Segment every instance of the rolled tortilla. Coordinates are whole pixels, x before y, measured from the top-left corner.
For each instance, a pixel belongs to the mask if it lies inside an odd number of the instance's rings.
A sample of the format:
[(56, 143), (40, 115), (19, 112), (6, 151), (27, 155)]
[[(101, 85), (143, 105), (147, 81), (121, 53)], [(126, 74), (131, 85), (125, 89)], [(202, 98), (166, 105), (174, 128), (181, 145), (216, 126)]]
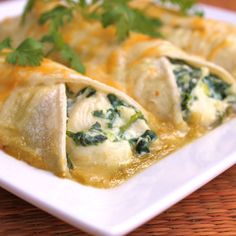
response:
[(163, 24), (161, 31), (165, 38), (188, 53), (194, 54), (212, 62), (226, 69), (236, 78), (236, 26), (232, 24), (216, 20), (208, 19), (204, 17), (194, 16), (183, 16), (173, 10), (165, 9), (161, 7), (149, 0), (139, 1), (141, 0), (136, 0), (131, 2), (134, 7), (141, 9), (151, 16), (158, 17), (162, 20)]
[[(189, 70), (203, 69), (208, 71), (203, 79), (209, 75), (217, 74), (217, 78), (230, 84), (229, 87), (234, 84), (232, 76), (224, 70), (210, 63), (195, 57), (189, 56), (169, 43), (161, 40), (152, 39), (146, 36), (137, 34), (132, 34), (128, 40), (121, 44), (117, 43), (115, 36), (115, 31), (113, 27), (105, 29), (97, 22), (88, 22), (83, 20), (79, 14), (76, 14), (72, 22), (69, 23), (62, 29), (65, 41), (69, 43), (81, 56), (86, 65), (87, 73), (88, 76), (117, 88), (125, 92), (134, 98), (148, 110), (161, 119), (170, 121), (182, 129), (187, 129), (188, 123), (194, 120), (204, 126), (211, 126), (224, 115), (230, 105), (226, 101), (228, 100), (220, 101), (209, 101), (206, 96), (202, 103), (206, 105), (205, 113), (211, 109), (211, 114), (206, 115), (202, 114), (198, 119), (192, 119), (192, 116), (198, 117), (198, 115), (185, 114), (181, 107), (185, 106), (181, 100), (186, 100), (181, 92), (175, 77), (172, 65), (169, 59), (177, 59), (185, 63)], [(32, 20), (24, 26), (24, 31), (27, 36), (33, 36), (41, 38), (47, 25), (42, 27), (37, 24), (37, 19), (40, 14), (46, 10), (44, 5), (37, 2), (35, 9), (31, 14)], [(140, 3), (149, 3), (149, 1), (137, 1), (140, 7), (148, 6)], [(53, 59), (64, 61), (57, 55), (52, 55)], [(147, 12), (152, 13), (151, 9), (147, 8)], [(222, 107), (220, 112), (215, 107)], [(234, 92), (229, 91), (229, 96)], [(31, 27), (33, 23), (36, 27)], [(199, 114), (195, 108), (196, 114)], [(167, 15), (164, 19), (168, 19)]]
[[(61, 65), (45, 59), (40, 67), (20, 67), (8, 65), (1, 57), (0, 71), (3, 75), (7, 75), (12, 84), (7, 96), (2, 99), (0, 104), (0, 142), (9, 153), (37, 167), (49, 170), (60, 176), (79, 176), (84, 179), (93, 178), (102, 181), (107, 178), (109, 179), (111, 174), (123, 167), (130, 164), (138, 158), (149, 152), (149, 147), (156, 141), (157, 137), (151, 126), (151, 115), (135, 101), (125, 94), (113, 88), (79, 74)], [(0, 89), (7, 91), (6, 80), (2, 75), (1, 79)]]
[(65, 90), (63, 85), (54, 85), (50, 86), (20, 87), (14, 89), (3, 104), (0, 111), (0, 141), (10, 153), (21, 159), (22, 159), (35, 166), (53, 171), (56, 174), (62, 176), (67, 176), (67, 171), (65, 145), (66, 113), (66, 99)]
[[(181, 129), (186, 130), (189, 124), (195, 123), (205, 127), (209, 127), (213, 126), (220, 121), (235, 102), (235, 80), (226, 70), (202, 59), (197, 57), (188, 55), (168, 42), (161, 40), (145, 40), (134, 43), (139, 36), (135, 35), (128, 40), (115, 52), (113, 52), (113, 57), (107, 62), (107, 66), (113, 64), (109, 71), (112, 75), (114, 82), (119, 83), (126, 92), (134, 98), (148, 110), (164, 121), (170, 121), (176, 125)], [(117, 68), (123, 68), (123, 72), (119, 73)], [(119, 64), (123, 60), (123, 65)]]

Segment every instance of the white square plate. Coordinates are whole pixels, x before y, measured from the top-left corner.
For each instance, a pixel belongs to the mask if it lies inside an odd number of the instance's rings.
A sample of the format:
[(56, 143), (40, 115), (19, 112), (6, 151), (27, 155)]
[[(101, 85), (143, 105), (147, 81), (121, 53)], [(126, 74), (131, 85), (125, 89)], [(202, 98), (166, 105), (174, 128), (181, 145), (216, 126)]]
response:
[[(117, 188), (106, 190), (97, 189), (81, 185), (72, 181), (59, 178), (53, 175), (48, 172), (36, 169), (1, 152), (0, 153), (0, 186), (47, 212), (87, 232), (98, 235), (123, 235), (133, 230), (155, 216), (159, 214), (191, 193), (236, 163), (236, 120), (233, 120), (191, 144), (155, 164)], [(15, 15), (20, 13), (23, 7), (24, 1), (8, 2), (0, 3), (0, 15), (1, 19), (11, 15)], [(207, 16), (232, 22), (236, 22), (236, 14), (230, 12), (204, 6)]]

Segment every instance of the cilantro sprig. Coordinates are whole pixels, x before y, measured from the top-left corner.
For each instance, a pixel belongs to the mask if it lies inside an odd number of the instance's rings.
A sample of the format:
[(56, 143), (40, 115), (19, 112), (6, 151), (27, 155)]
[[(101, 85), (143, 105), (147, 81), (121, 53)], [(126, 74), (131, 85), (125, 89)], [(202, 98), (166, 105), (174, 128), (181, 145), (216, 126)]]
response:
[(143, 12), (137, 9), (130, 7), (129, 2), (130, 4), (131, 0), (117, 0), (113, 1), (107, 0), (103, 0), (96, 8), (88, 17), (100, 20), (104, 28), (114, 25), (116, 30), (117, 37), (119, 41), (122, 41), (129, 37), (131, 32), (136, 32), (145, 34), (154, 37), (160, 37), (161, 35), (159, 29), (161, 25), (161, 21), (157, 18), (149, 17)]
[[(31, 38), (28, 38), (21, 43), (17, 48), (13, 49), (12, 48), (11, 43), (11, 39), (9, 38), (5, 38), (0, 44), (0, 55), (2, 55), (6, 56), (6, 61), (10, 64), (22, 66), (39, 66), (41, 63), (43, 59), (44, 54), (43, 51), (43, 45), (38, 41)], [(8, 52), (6, 53), (2, 53), (3, 49), (12, 49)]]
[[(123, 41), (128, 38), (131, 32), (136, 32), (151, 36), (152, 37), (161, 37), (160, 28), (162, 25), (161, 19), (155, 17), (151, 17), (145, 14), (145, 10), (140, 10), (131, 7), (131, 3), (133, 0), (82, 0), (64, 0), (64, 4), (59, 3), (52, 9), (42, 13), (38, 21), (39, 25), (49, 24), (49, 31), (41, 38), (44, 47), (46, 43), (49, 47), (40, 48), (38, 43), (33, 43), (29, 40), (25, 42), (13, 53), (7, 56), (9, 62), (24, 65), (36, 65), (40, 62), (43, 49), (45, 48), (49, 48), (45, 55), (48, 56), (55, 52), (60, 54), (61, 56), (70, 67), (82, 73), (86, 72), (79, 56), (70, 45), (66, 43), (61, 32), (61, 28), (67, 23), (72, 21), (76, 12), (79, 11), (82, 16), (90, 20), (99, 20), (104, 28), (111, 26), (115, 26), (117, 38), (119, 42)], [(187, 14), (194, 9), (196, 0), (158, 0), (162, 4), (171, 4), (177, 7), (182, 13)], [(33, 9), (37, 0), (28, 0), (22, 15), (21, 23), (24, 24), (28, 15)], [(0, 48), (8, 47), (10, 41), (5, 41)], [(44, 4), (53, 2), (53, 0), (47, 0)], [(30, 51), (35, 52), (28, 56)], [(25, 50), (25, 48), (29, 48), (30, 50)], [(200, 12), (194, 12), (198, 14)]]
[(76, 70), (81, 73), (85, 73), (85, 68), (78, 54), (65, 42), (61, 33), (60, 32), (60, 27), (62, 27), (65, 23), (70, 22), (73, 18), (73, 8), (71, 7), (59, 5), (52, 9), (42, 14), (39, 19), (38, 23), (41, 25), (48, 23), (50, 24), (50, 28), (48, 34), (43, 36), (41, 40), (44, 43), (50, 44), (50, 49), (47, 53), (47, 56), (54, 52), (59, 52), (63, 59), (68, 63), (71, 68)]
[(10, 53), (8, 55), (6, 59), (8, 63), (15, 65), (26, 66), (39, 66), (41, 63), (43, 59), (44, 54), (43, 51), (43, 45), (39, 42), (31, 38), (28, 38), (20, 44), (17, 48)]
[(63, 26), (65, 23), (66, 22), (70, 22), (73, 18), (72, 9), (73, 8), (60, 5), (59, 5), (48, 11), (43, 13), (40, 17), (39, 21), (38, 21), (41, 26), (47, 22), (50, 22), (50, 31), (55, 31), (59, 29), (59, 27)]
[[(128, 38), (131, 32), (136, 32), (144, 34), (153, 37), (161, 37), (160, 29), (162, 25), (162, 21), (157, 17), (151, 17), (146, 14), (144, 10), (139, 10), (135, 8), (131, 7), (130, 3), (134, 0), (103, 0), (99, 1), (95, 0), (89, 3), (81, 3), (86, 1), (76, 0), (78, 6), (79, 4), (83, 16), (88, 17), (86, 18), (100, 21), (104, 28), (108, 27), (112, 25), (116, 27), (116, 34), (119, 41), (123, 41)], [(159, 3), (163, 5), (170, 4), (175, 6), (178, 10), (184, 14), (193, 14), (202, 15), (202, 12), (195, 10), (196, 0), (159, 0)]]
[[(160, 30), (159, 30), (162, 24), (160, 19), (156, 17), (151, 17), (145, 14), (145, 11), (139, 10), (131, 7), (130, 4), (133, 0), (93, 0), (89, 1), (83, 0), (65, 0), (66, 5), (58, 5), (53, 9), (49, 11), (42, 14), (39, 21), (39, 24), (43, 24), (50, 20), (52, 26), (51, 30), (62, 26), (73, 19), (73, 13), (79, 10), (81, 14), (88, 19), (96, 20), (100, 21), (103, 27), (115, 26), (117, 35), (118, 41), (122, 41), (129, 37), (131, 32), (136, 32), (148, 35), (152, 37), (161, 37)], [(162, 5), (171, 4), (177, 7), (181, 12), (185, 14), (192, 10), (196, 4), (196, 0), (158, 0)], [(22, 17), (22, 21), (24, 21), (26, 16), (32, 9), (34, 5), (36, 0), (28, 0), (28, 4), (26, 5), (24, 13)]]
[(0, 44), (0, 53), (3, 49), (7, 49), (11, 48), (11, 39), (8, 37), (4, 39)]

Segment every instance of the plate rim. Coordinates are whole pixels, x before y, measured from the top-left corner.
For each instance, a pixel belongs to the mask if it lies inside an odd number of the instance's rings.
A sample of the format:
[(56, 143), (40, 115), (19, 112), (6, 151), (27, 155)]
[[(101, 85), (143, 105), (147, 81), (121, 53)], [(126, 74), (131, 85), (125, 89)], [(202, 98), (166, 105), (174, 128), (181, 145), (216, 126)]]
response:
[[(76, 220), (72, 217), (58, 209), (41, 200), (34, 196), (30, 195), (26, 192), (18, 188), (11, 182), (5, 180), (0, 177), (0, 186), (10, 192), (22, 199), (26, 201), (56, 217), (70, 224), (87, 232), (95, 235), (112, 236), (122, 235), (126, 234), (130, 232), (159, 214), (184, 198), (220, 174), (235, 164), (236, 164), (236, 148), (234, 153), (227, 157), (227, 161), (223, 166), (223, 161), (214, 166), (207, 174), (203, 174), (199, 177), (186, 183), (187, 187), (182, 187), (182, 190), (178, 189), (176, 190), (179, 195), (173, 200), (168, 200), (171, 202), (168, 207), (164, 207), (160, 211), (160, 207), (156, 206), (157, 202), (153, 205), (143, 211), (126, 221), (121, 224), (116, 225), (109, 228), (108, 226), (105, 228), (96, 226), (80, 219)], [(204, 8), (213, 11), (217, 11), (226, 14), (233, 14), (236, 19), (236, 15), (234, 12), (214, 7), (210, 7), (203, 4), (201, 4)], [(1, 2), (0, 5), (1, 6), (5, 5), (5, 7), (16, 4), (21, 5), (23, 1), (19, 1), (15, 0), (11, 2)], [(126, 182), (129, 183), (130, 179)], [(15, 161), (19, 161), (12, 158)], [(212, 134), (215, 130), (211, 132)], [(189, 144), (189, 146), (193, 144)]]

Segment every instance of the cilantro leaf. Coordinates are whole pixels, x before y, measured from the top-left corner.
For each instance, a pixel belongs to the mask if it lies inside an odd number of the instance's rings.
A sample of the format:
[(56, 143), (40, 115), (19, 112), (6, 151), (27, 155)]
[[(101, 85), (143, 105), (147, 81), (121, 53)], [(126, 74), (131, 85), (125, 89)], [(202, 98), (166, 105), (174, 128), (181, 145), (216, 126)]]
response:
[(0, 43), (0, 51), (2, 51), (2, 50), (7, 48), (11, 48), (11, 39), (8, 37), (6, 38), (1, 42)]
[[(131, 7), (129, 4), (132, 0), (93, 0), (89, 1), (83, 0), (65, 0), (66, 4), (62, 5), (60, 3), (52, 9), (43, 13), (38, 20), (39, 25), (49, 24), (49, 30), (47, 34), (43, 36), (41, 42), (50, 44), (51, 48), (46, 55), (49, 55), (54, 52), (59, 52), (64, 60), (68, 63), (70, 67), (82, 73), (85, 73), (85, 68), (80, 59), (79, 55), (65, 42), (61, 33), (60, 28), (73, 19), (74, 12), (79, 10), (82, 16), (86, 17), (88, 19), (96, 20), (100, 21), (105, 28), (113, 25), (116, 29), (116, 33), (118, 41), (123, 41), (128, 38), (131, 32), (135, 32), (145, 34), (154, 37), (162, 37), (159, 30), (162, 25), (161, 19), (152, 17), (146, 15), (145, 12)], [(18, 63), (22, 65), (27, 64), (38, 65), (39, 61), (38, 60), (40, 53), (37, 53), (37, 49), (32, 51), (36, 54), (31, 57), (36, 60), (29, 60), (28, 54), (26, 53), (22, 55), (21, 48), (17, 48), (15, 51), (8, 55), (7, 60), (12, 63)], [(159, 0), (162, 4), (170, 3), (177, 6), (182, 12), (186, 13), (195, 6), (195, 0)], [(22, 22), (24, 22), (27, 15), (33, 8), (35, 6), (36, 0), (28, 0), (26, 7), (22, 16)], [(45, 1), (45, 4), (50, 3), (50, 1)]]
[(6, 60), (7, 62), (14, 65), (27, 66), (38, 66), (40, 65), (42, 60), (43, 60), (43, 47), (41, 43), (31, 38), (28, 38), (22, 42), (15, 50), (11, 52), (7, 55)]
[[(68, 63), (71, 68), (81, 73), (85, 73), (85, 68), (81, 61), (80, 57), (79, 56), (64, 40), (59, 30), (66, 22), (70, 22), (73, 18), (73, 8), (68, 6), (68, 7), (60, 5), (61, 6), (57, 6), (51, 10), (44, 13), (40, 16), (39, 21), (38, 21), (40, 25), (42, 25), (48, 22), (50, 23), (50, 29), (49, 34), (45, 35), (41, 40), (41, 42), (51, 44), (52, 48), (51, 49), (47, 54), (48, 55), (55, 51), (58, 51), (61, 55), (64, 60)], [(72, 1), (68, 1), (69, 4)], [(75, 3), (74, 1), (73, 4)]]
[(132, 10), (135, 12), (134, 17), (133, 24), (131, 28), (131, 30), (148, 35), (152, 37), (162, 37), (161, 32), (160, 34), (159, 29), (162, 25), (162, 23), (160, 19), (156, 18), (148, 17), (140, 11), (136, 10)]
[(51, 10), (46, 12), (41, 15), (38, 22), (39, 22), (40, 25), (46, 24), (45, 23), (50, 21), (51, 25), (51, 31), (56, 31), (62, 26), (67, 22), (71, 21), (73, 18), (73, 12), (71, 8), (64, 6), (60, 5), (58, 6), (57, 6)]
[(148, 35), (152, 37), (160, 37), (161, 35), (159, 29), (161, 25), (161, 21), (159, 19), (147, 16), (145, 13), (137, 9), (132, 8), (128, 5), (131, 0), (119, 0), (113, 1), (107, 0), (103, 0), (100, 5), (95, 11), (91, 13), (92, 18), (99, 19), (105, 28), (114, 25), (116, 28), (116, 32), (118, 40), (121, 41), (125, 40), (129, 36), (131, 32), (135, 32), (142, 33)]
[(68, 63), (71, 68), (79, 72), (84, 74), (85, 72), (85, 68), (79, 56), (69, 45), (65, 43), (60, 33), (58, 32), (53, 32), (49, 35), (45, 35), (41, 40), (41, 42), (45, 43), (49, 43), (52, 44), (52, 49), (46, 54), (48, 55), (55, 51), (59, 51), (59, 52), (64, 60)]
[(24, 24), (26, 19), (26, 16), (30, 13), (34, 6), (36, 2), (36, 0), (28, 0), (27, 4), (25, 6), (21, 19), (21, 24)]
[(43, 43), (47, 43), (52, 44), (53, 48), (54, 46), (53, 50), (49, 50), (51, 51), (55, 51), (60, 50), (64, 47), (65, 43), (63, 39), (61, 34), (58, 32), (51, 32), (51, 33), (42, 37), (41, 42)]
[(79, 56), (69, 45), (65, 44), (62, 49), (61, 52), (62, 57), (68, 62), (71, 68), (83, 74), (85, 73), (85, 68)]

